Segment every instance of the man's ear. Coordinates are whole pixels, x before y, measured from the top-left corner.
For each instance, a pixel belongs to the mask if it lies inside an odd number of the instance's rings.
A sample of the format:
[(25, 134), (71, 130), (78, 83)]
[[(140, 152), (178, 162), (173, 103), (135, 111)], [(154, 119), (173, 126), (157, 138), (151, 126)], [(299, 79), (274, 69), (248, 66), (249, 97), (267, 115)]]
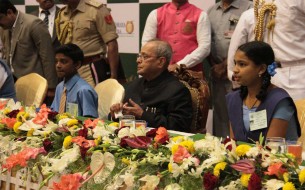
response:
[(77, 71), (82, 65), (82, 62), (81, 61), (77, 61), (76, 66)]
[(159, 57), (159, 62), (158, 66), (161, 68), (165, 67), (166, 63), (166, 58), (164, 57)]

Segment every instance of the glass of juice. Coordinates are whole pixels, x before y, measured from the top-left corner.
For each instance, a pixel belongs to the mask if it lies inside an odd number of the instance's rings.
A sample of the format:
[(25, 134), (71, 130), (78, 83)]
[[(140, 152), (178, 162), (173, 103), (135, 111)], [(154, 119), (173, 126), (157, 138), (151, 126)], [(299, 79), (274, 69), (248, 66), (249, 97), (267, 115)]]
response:
[(120, 118), (119, 121), (119, 126), (122, 127), (135, 127), (135, 117), (132, 115), (122, 115), (124, 116)]
[(302, 159), (302, 142), (300, 141), (287, 141), (286, 144), (287, 148), (287, 152), (292, 154), (294, 155), (297, 162), (300, 163), (301, 163)]

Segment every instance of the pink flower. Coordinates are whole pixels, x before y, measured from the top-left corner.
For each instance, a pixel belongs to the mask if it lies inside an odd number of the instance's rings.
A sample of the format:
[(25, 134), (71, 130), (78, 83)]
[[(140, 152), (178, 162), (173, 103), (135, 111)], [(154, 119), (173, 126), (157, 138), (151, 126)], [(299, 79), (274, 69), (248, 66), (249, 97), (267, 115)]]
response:
[(179, 145), (178, 148), (178, 149), (174, 154), (173, 156), (173, 160), (177, 163), (181, 163), (185, 157), (186, 158), (187, 158), (191, 156), (187, 149), (183, 146)]
[(265, 174), (270, 175), (276, 175), (278, 178), (282, 176), (282, 174), (286, 172), (287, 170), (284, 168), (282, 168), (283, 163), (279, 162), (274, 164), (273, 164), (268, 167), (268, 171), (266, 172), (265, 173)]
[(163, 144), (169, 140), (169, 135), (166, 129), (167, 128), (161, 127), (160, 126), (156, 132), (156, 135), (154, 139), (157, 143)]
[(81, 174), (77, 173), (73, 174), (62, 175), (61, 180), (59, 183), (53, 182), (53, 190), (78, 190), (81, 186), (81, 185), (80, 181), (84, 179), (83, 178)]
[(81, 136), (76, 136), (78, 137), (74, 137), (72, 140), (72, 142), (77, 144), (81, 147), (88, 148), (95, 146), (95, 144), (94, 140), (88, 140)]
[(8, 128), (13, 129), (13, 127), (17, 120), (15, 119), (17, 118), (2, 118), (1, 123), (5, 124)]
[(48, 115), (50, 111), (51, 113), (51, 109), (46, 106), (46, 104), (43, 104), (40, 108), (39, 112), (37, 113), (35, 118), (33, 119), (33, 123), (41, 125), (46, 125), (47, 123)]
[(11, 155), (11, 156), (6, 159), (6, 163), (2, 165), (3, 168), (7, 168), (9, 171), (14, 167), (18, 165), (19, 165), (22, 167), (26, 167), (27, 165), (27, 161), (30, 159), (34, 159), (36, 158), (38, 154), (42, 153), (45, 154), (47, 153), (44, 148), (45, 147), (40, 147), (42, 148), (26, 148), (20, 152), (16, 154)]
[(143, 136), (127, 137), (127, 136), (122, 138), (120, 144), (122, 147), (126, 147), (128, 146), (132, 148), (147, 148), (151, 143), (151, 139), (149, 137)]
[(255, 167), (254, 163), (251, 160), (245, 159), (241, 160), (240, 160), (235, 163), (236, 164), (231, 164), (230, 166), (234, 169), (240, 172), (248, 174), (251, 174), (255, 172)]
[(90, 119), (86, 119), (84, 122), (84, 126), (87, 128), (95, 128), (97, 125), (99, 121), (103, 121), (99, 119), (94, 119), (93, 121)]

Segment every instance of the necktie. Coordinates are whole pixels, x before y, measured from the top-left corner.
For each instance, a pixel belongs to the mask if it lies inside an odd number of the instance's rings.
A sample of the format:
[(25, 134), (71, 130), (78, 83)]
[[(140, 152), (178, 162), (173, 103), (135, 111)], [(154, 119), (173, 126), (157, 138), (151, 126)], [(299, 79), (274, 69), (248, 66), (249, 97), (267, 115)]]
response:
[(64, 89), (61, 95), (60, 104), (58, 113), (64, 113), (65, 112), (66, 100), (66, 87), (64, 87)]
[(49, 18), (48, 18), (50, 14), (51, 13), (47, 10), (42, 10), (41, 13), (45, 14), (45, 19), (44, 17), (43, 21), (48, 27), (49, 22)]

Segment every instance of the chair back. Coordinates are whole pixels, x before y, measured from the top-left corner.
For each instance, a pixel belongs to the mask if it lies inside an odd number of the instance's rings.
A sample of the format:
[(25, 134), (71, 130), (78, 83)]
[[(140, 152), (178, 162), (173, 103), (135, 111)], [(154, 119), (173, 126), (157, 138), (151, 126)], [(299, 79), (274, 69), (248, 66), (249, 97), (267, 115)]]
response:
[(301, 130), (301, 135), (298, 140), (303, 142), (303, 149), (305, 149), (304, 142), (305, 144), (305, 99), (303, 99), (295, 101), (296, 109), (297, 107), (298, 119), (300, 124)]
[(173, 74), (178, 77), (181, 82), (189, 89), (192, 97), (193, 117), (191, 126), (191, 132), (194, 133), (206, 133), (206, 124), (208, 115), (209, 105), (209, 101), (210, 93), (208, 84), (204, 77), (202, 72), (198, 72), (190, 70), (187, 69), (185, 65), (181, 65), (179, 69), (176, 70)]
[(18, 101), (22, 102), (25, 106), (30, 106), (35, 105), (33, 106), (39, 107), (42, 103), (45, 97), (47, 92), (48, 86), (47, 80), (38, 74), (36, 73), (31, 73), (29, 74), (21, 77), (16, 81), (15, 85), (17, 100)]
[(110, 111), (110, 107), (114, 104), (117, 103), (122, 102), (124, 95), (125, 91), (124, 88), (117, 80), (113, 79), (108, 79), (104, 81), (97, 84), (95, 88), (96, 93), (97, 91), (98, 97), (98, 108), (99, 118), (103, 119), (107, 119)]

